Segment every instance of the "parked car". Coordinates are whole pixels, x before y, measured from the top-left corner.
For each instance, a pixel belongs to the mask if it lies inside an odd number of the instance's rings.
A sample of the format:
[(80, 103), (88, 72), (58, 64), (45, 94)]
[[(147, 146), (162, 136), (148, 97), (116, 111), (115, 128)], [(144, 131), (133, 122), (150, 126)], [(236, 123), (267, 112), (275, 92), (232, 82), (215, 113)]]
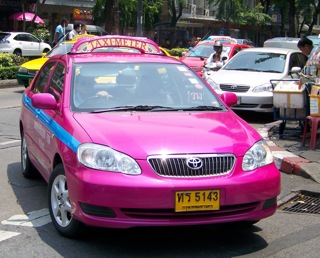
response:
[(298, 42), (300, 39), (301, 38), (287, 37), (276, 37), (267, 40), (264, 42), (263, 47), (282, 48), (284, 48), (298, 50), (300, 49), (297, 47)]
[[(219, 97), (207, 83), (180, 60), (165, 56), (152, 40), (122, 36), (105, 36), (77, 41), (69, 53), (53, 56), (43, 65), (29, 87), (23, 93), (20, 119), (22, 172), (25, 177), (32, 178), (39, 172), (48, 184), (48, 208), (54, 226), (62, 235), (70, 237), (78, 236), (84, 224), (94, 226), (116, 228), (195, 225), (233, 222), (254, 223), (273, 214), (277, 208), (277, 196), (280, 192), (280, 171), (276, 168), (270, 149), (259, 133), (233, 112), (230, 108), (237, 100), (234, 93), (226, 92)], [(134, 50), (129, 52), (116, 51), (121, 48)]]
[(242, 44), (251, 45), (249, 46), (255, 47), (255, 45), (253, 41), (249, 39), (236, 39), (237, 41), (237, 43)]
[[(99, 26), (95, 25), (86, 25), (86, 30), (88, 34), (99, 36), (107, 35), (108, 34), (106, 30), (105, 32), (105, 29)], [(66, 28), (66, 33), (68, 33), (73, 30), (73, 24), (69, 23), (67, 27)]]
[(209, 76), (207, 81), (218, 94), (221, 94), (227, 92), (234, 92), (238, 98), (238, 102), (236, 106), (231, 107), (236, 110), (243, 110), (265, 112), (273, 112), (273, 89), (270, 80), (275, 80), (288, 79), (295, 75), (291, 73), (292, 67), (297, 67), (301, 70), (306, 65), (307, 57), (299, 50), (281, 48), (263, 48), (252, 48), (243, 50), (234, 57), (218, 71)]
[(311, 40), (312, 40), (314, 46), (319, 46), (320, 39), (319, 35), (310, 35), (306, 37), (309, 38)]
[[(216, 41), (216, 39), (214, 40), (206, 40), (199, 43), (192, 49), (189, 51), (183, 56), (180, 59), (189, 66), (201, 76), (203, 75), (203, 69), (206, 61), (209, 57), (214, 51), (213, 47)], [(221, 40), (223, 47), (222, 54), (220, 55), (225, 56), (229, 59), (234, 55), (240, 51), (246, 48), (250, 48), (251, 46), (243, 44), (232, 43), (225, 40), (223, 40), (222, 42)]]
[(69, 41), (65, 41), (61, 43), (58, 44), (48, 52), (41, 57), (42, 58), (33, 59), (22, 64), (19, 68), (16, 74), (18, 84), (23, 86), (28, 87), (31, 81), (42, 66), (50, 57), (55, 55), (58, 54), (65, 54), (69, 52), (76, 41), (84, 37), (91, 37), (96, 35), (86, 34), (88, 35), (77, 35), (73, 40)]
[(51, 46), (29, 33), (21, 32), (0, 32), (0, 53), (5, 53), (14, 54), (20, 56), (40, 56), (45, 53), (51, 50)]

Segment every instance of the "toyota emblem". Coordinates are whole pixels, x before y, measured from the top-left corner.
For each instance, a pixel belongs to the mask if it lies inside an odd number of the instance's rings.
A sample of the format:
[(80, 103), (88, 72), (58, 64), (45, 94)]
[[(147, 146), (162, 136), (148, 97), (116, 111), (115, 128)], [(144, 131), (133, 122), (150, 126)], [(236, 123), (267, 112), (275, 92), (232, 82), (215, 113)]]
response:
[(196, 170), (202, 168), (203, 164), (203, 161), (199, 158), (193, 157), (191, 157), (187, 159), (186, 162), (186, 163), (188, 167), (189, 168), (193, 170)]

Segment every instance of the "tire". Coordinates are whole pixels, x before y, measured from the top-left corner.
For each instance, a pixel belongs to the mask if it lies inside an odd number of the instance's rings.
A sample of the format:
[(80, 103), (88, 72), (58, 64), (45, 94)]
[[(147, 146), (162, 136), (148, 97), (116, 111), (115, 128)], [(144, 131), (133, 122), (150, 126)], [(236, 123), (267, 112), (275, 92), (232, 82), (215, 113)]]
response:
[(30, 160), (29, 157), (27, 145), (24, 133), (22, 130), (21, 143), (21, 169), (23, 176), (30, 179), (37, 178), (39, 177), (39, 173), (33, 165)]
[(49, 49), (47, 48), (43, 50), (43, 53), (45, 53), (49, 52)]
[(62, 235), (66, 237), (72, 238), (79, 237), (82, 227), (83, 229), (83, 224), (74, 218), (72, 212), (72, 205), (69, 199), (68, 189), (66, 177), (64, 171), (63, 164), (58, 164), (54, 169), (49, 181), (48, 194), (48, 200), (49, 212), (53, 223), (58, 232)]
[(22, 55), (22, 53), (20, 49), (16, 49), (13, 51), (13, 55), (14, 54), (21, 57)]

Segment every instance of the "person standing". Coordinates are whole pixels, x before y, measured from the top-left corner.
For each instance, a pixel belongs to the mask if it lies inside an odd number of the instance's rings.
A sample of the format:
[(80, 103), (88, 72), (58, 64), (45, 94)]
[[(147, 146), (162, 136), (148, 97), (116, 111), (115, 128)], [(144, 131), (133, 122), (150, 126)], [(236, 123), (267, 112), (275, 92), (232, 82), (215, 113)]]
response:
[(73, 30), (69, 32), (68, 36), (68, 40), (72, 40), (74, 36), (78, 35), (80, 31), (80, 25), (79, 23), (75, 23), (73, 27)]
[(54, 41), (54, 45), (55, 45), (61, 42), (65, 41), (65, 28), (68, 26), (69, 22), (66, 18), (62, 19), (61, 23), (57, 26), (55, 30)]
[(301, 37), (297, 44), (297, 46), (303, 54), (305, 54), (308, 58), (308, 60), (304, 69), (304, 74), (308, 75), (315, 76), (316, 74), (315, 64), (313, 64), (313, 56), (318, 54), (317, 51), (317, 47), (314, 47), (313, 44), (312, 40), (311, 40), (305, 36)]
[(83, 35), (87, 34), (86, 25), (87, 24), (82, 23), (80, 24), (81, 30), (79, 34)]

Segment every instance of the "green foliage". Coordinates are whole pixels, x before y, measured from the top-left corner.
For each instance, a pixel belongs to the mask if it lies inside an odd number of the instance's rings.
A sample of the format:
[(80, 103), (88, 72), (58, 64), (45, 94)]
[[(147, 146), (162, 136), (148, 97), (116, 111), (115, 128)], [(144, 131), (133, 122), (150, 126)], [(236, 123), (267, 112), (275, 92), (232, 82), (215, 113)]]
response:
[(14, 79), (16, 78), (16, 74), (19, 68), (19, 66), (14, 66), (10, 67), (0, 67), (0, 80)]
[(248, 9), (244, 4), (242, 0), (207, 0), (209, 4), (216, 6), (218, 10), (217, 13), (217, 19), (222, 21), (235, 23), (239, 25), (248, 25), (252, 24), (259, 25), (264, 25), (272, 19), (269, 15), (264, 13), (264, 9), (262, 5), (258, 3), (253, 9)]
[(43, 41), (48, 41), (48, 40), (50, 36), (50, 32), (45, 28), (38, 28), (34, 30), (31, 33), (35, 36)]
[(21, 64), (26, 62), (30, 59), (24, 57), (20, 57), (12, 54), (0, 54), (0, 80), (7, 79), (12, 79), (16, 78), (16, 73), (18, 69)]
[[(120, 22), (120, 27), (128, 28), (129, 27), (137, 27), (137, 20), (138, 0), (119, 0)], [(154, 26), (154, 24), (160, 21), (160, 12), (163, 5), (163, 0), (143, 0), (143, 26), (147, 29), (152, 29)], [(105, 6), (106, 0), (97, 0), (95, 5), (93, 8), (94, 19), (98, 24), (105, 23)]]
[(182, 56), (182, 52), (188, 52), (188, 49), (186, 48), (173, 48), (171, 49), (167, 49), (168, 52), (173, 56), (177, 56), (181, 57)]

